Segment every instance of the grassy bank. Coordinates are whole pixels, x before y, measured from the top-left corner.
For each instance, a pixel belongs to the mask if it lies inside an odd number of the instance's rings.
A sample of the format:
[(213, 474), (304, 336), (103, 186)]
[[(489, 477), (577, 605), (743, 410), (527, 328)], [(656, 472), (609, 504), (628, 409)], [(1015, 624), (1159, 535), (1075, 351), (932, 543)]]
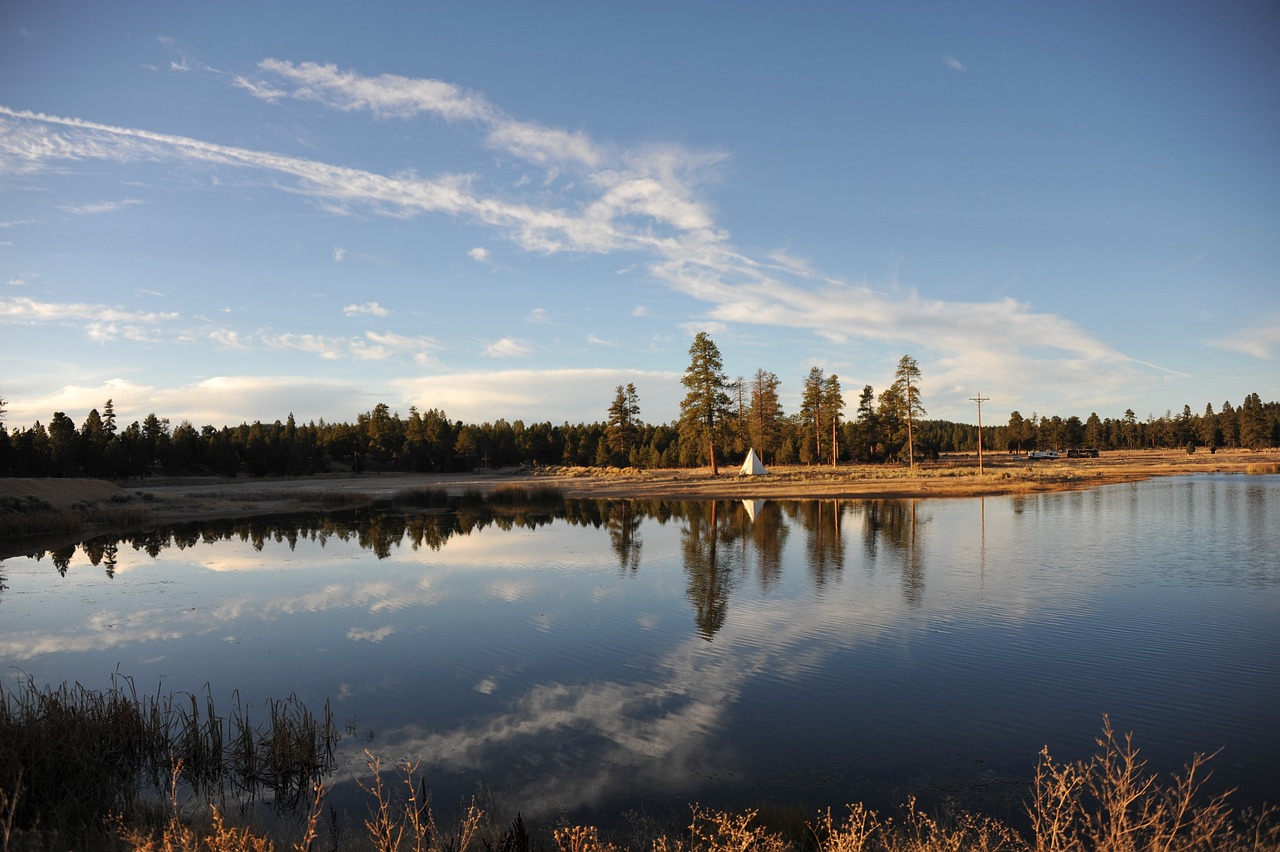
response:
[[(437, 824), (419, 765), (411, 760), (387, 770), (370, 754), (367, 773), (359, 782), (368, 803), (366, 815), (354, 830), (325, 804), (323, 779), (333, 765), (333, 745), (339, 739), (326, 710), (318, 718), (294, 699), (268, 703), (262, 722), (255, 726), (239, 702), (220, 715), (209, 696), (173, 695), (139, 696), (125, 678), (103, 693), (69, 685), (41, 689), (30, 683), (0, 694), (0, 852), (77, 849), (232, 852), (277, 850), (487, 852), (651, 850), (655, 852), (829, 852), (957, 850), (1269, 850), (1280, 849), (1280, 822), (1275, 811), (1234, 813), (1228, 795), (1205, 796), (1208, 758), (1196, 754), (1182, 774), (1164, 778), (1148, 772), (1130, 736), (1117, 736), (1106, 719), (1093, 758), (1061, 764), (1043, 749), (1026, 796), (1027, 828), (1022, 831), (983, 815), (959, 811), (928, 813), (909, 801), (893, 813), (878, 813), (857, 803), (799, 818), (748, 811), (729, 813), (694, 805), (684, 825), (664, 826), (634, 818), (628, 831), (608, 836), (592, 825), (558, 824), (528, 828), (522, 818), (500, 824), (475, 799), (454, 825)], [(297, 815), (271, 830), (228, 820), (225, 814), (259, 798), (280, 813)]]

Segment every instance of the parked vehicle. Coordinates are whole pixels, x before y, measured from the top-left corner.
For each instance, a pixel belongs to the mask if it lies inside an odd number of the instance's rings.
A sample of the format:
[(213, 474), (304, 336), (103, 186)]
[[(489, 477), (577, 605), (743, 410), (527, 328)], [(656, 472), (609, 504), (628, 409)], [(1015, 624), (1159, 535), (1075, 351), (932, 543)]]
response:
[(1059, 458), (1059, 453), (1055, 450), (1036, 450), (1028, 453), (1027, 458), (1030, 460), (1055, 460)]

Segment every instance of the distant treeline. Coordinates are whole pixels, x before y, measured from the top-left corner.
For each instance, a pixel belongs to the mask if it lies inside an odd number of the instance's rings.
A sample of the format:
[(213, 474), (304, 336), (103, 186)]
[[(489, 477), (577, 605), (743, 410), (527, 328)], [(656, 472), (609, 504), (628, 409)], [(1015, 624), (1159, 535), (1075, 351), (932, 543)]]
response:
[[(95, 407), (78, 426), (65, 412), (54, 412), (48, 423), (7, 430), (0, 423), (0, 475), (32, 477), (85, 476), (117, 479), (151, 474), (236, 476), (297, 475), (337, 470), (445, 472), (522, 464), (599, 466), (690, 467), (708, 464), (708, 447), (680, 423), (648, 424), (639, 419), (634, 403), (628, 416), (587, 424), (496, 420), (478, 424), (452, 420), (439, 410), (392, 412), (385, 403), (357, 416), (354, 423), (315, 421), (299, 424), (291, 414), (283, 421), (216, 427), (182, 421), (175, 426), (154, 414), (124, 426), (118, 426), (110, 399), (100, 413)], [(1139, 420), (1130, 409), (1121, 419), (1023, 415), (1015, 411), (1006, 424), (981, 428), (986, 452), (1024, 452), (1039, 448), (1066, 449), (1092, 446), (1104, 450), (1151, 448), (1263, 448), (1280, 446), (1280, 402), (1263, 403), (1255, 392), (1236, 407), (1226, 401), (1216, 413), (1211, 403), (1199, 414), (1184, 406), (1181, 413)], [(830, 464), (832, 442), (842, 463), (905, 463), (907, 434), (900, 408), (882, 393), (879, 406), (869, 385), (864, 388), (855, 416), (847, 420), (818, 420), (808, 412), (780, 416), (763, 435), (751, 405), (744, 403), (723, 423), (718, 462), (737, 465), (751, 445), (762, 451), (766, 464)], [(916, 420), (913, 427), (916, 460), (978, 450), (978, 426), (942, 420)], [(636, 401), (633, 387), (627, 400)]]

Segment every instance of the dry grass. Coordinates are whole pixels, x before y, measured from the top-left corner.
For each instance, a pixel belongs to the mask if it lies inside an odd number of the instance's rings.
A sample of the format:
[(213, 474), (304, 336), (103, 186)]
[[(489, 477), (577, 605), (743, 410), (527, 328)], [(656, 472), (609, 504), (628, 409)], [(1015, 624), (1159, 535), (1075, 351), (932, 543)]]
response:
[[(1105, 719), (1095, 756), (1063, 765), (1042, 750), (1029, 797), (1030, 831), (1024, 836), (997, 819), (961, 812), (929, 814), (909, 800), (897, 814), (883, 815), (860, 804), (850, 805), (840, 821), (827, 809), (805, 824), (802, 837), (770, 827), (756, 809), (733, 813), (693, 805), (689, 822), (676, 830), (651, 832), (646, 838), (624, 846), (592, 825), (557, 825), (545, 839), (559, 852), (792, 852), (1094, 852), (1162, 852), (1280, 850), (1280, 822), (1274, 809), (1244, 814), (1233, 814), (1226, 795), (1203, 796), (1208, 757), (1196, 755), (1182, 774), (1165, 779), (1148, 772), (1130, 736), (1118, 737)], [(341, 839), (335, 831), (326, 847), (318, 846), (317, 824), (323, 807), (324, 787), (313, 781), (302, 822), (285, 838), (228, 823), (216, 805), (187, 814), (180, 805), (179, 788), (190, 783), (190, 767), (176, 760), (169, 781), (167, 816), (158, 821), (116, 819), (108, 829), (89, 831), (78, 844), (64, 841), (65, 833), (15, 826), (15, 802), (33, 793), (21, 775), (0, 789), (0, 852), (78, 848), (127, 849), (149, 852), (272, 852), (276, 849), (396, 852), (525, 852), (547, 847), (531, 838), (519, 816), (507, 829), (496, 828), (474, 797), (455, 825), (446, 830), (436, 822), (417, 762), (398, 763), (389, 782), (379, 760), (366, 752), (370, 778), (360, 784), (369, 797), (369, 812), (360, 835)]]
[(17, 537), (54, 532), (74, 532), (93, 526), (126, 526), (145, 521), (149, 516), (148, 509), (138, 506), (122, 505), (120, 500), (112, 500), (106, 506), (80, 501), (58, 507), (44, 499), (30, 494), (18, 496), (0, 496), (0, 536)]

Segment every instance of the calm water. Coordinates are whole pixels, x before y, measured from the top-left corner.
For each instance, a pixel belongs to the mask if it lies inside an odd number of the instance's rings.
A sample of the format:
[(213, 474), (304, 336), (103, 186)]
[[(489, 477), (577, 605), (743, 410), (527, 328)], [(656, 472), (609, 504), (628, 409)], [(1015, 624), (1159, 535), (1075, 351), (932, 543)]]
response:
[(1031, 497), (958, 500), (573, 504), (566, 515), (499, 521), (466, 516), (343, 518), (281, 527), (266, 521), (158, 532), (140, 541), (95, 540), (60, 552), (0, 561), (0, 674), (10, 686), (25, 678), (106, 687), (117, 669), (145, 689), (205, 691), (224, 704), (235, 689), (249, 703), (294, 693), (315, 710), (329, 698), (339, 725), (349, 728), (336, 794), (340, 798), (366, 747), (386, 759), (422, 756), (436, 803), (452, 802), (484, 785), (506, 806), (532, 814), (615, 814), (636, 806), (661, 815), (694, 801), (728, 807), (779, 801), (812, 809), (860, 800), (882, 807), (913, 793), (928, 803), (950, 798), (1005, 816), (1016, 811), (1043, 744), (1060, 760), (1087, 756), (1106, 713), (1161, 771), (1178, 769), (1196, 752), (1217, 751), (1215, 784), (1240, 787), (1237, 804), (1280, 798), (1280, 477), (1198, 476)]

